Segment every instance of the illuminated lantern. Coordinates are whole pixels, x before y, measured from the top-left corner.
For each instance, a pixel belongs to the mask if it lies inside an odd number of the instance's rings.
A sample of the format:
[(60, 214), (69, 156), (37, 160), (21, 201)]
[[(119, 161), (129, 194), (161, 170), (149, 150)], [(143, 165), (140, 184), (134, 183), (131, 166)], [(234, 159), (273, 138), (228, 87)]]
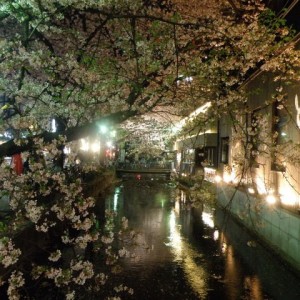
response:
[(19, 153), (12, 155), (12, 160), (14, 168), (15, 172), (16, 170), (17, 175), (18, 175), (22, 174), (23, 170), (23, 167), (22, 158), (20, 153)]

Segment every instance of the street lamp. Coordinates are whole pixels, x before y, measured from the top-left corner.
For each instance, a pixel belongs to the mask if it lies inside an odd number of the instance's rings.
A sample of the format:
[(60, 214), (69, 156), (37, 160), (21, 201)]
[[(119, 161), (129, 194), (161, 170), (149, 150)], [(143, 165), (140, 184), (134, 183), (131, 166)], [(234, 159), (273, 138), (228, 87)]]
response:
[(98, 127), (100, 127), (100, 133), (104, 134), (107, 133), (108, 129), (108, 127), (106, 125), (102, 124)]

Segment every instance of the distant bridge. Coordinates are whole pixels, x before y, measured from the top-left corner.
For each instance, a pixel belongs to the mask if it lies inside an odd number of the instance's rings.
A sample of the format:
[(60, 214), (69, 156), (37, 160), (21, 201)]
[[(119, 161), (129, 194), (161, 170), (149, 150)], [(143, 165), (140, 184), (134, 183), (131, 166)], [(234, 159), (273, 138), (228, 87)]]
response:
[(122, 178), (126, 176), (134, 175), (141, 178), (142, 176), (148, 177), (152, 175), (155, 176), (163, 176), (167, 179), (170, 179), (171, 173), (172, 173), (171, 164), (158, 164), (128, 163), (119, 163), (116, 167), (116, 171), (117, 177)]

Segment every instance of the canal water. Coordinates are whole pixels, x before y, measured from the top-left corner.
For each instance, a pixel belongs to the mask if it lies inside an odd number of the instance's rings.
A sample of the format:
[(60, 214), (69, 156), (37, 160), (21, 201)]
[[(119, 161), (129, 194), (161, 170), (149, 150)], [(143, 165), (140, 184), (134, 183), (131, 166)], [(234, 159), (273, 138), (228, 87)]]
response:
[(289, 300), (300, 299), (300, 279), (286, 266), (260, 245), (244, 228), (240, 226), (220, 209), (214, 209), (204, 205), (197, 208), (191, 207), (186, 200), (186, 196), (184, 192), (177, 189), (166, 182), (151, 180), (129, 180), (116, 187), (114, 193), (106, 199), (106, 208), (116, 212), (119, 220), (123, 217), (127, 218), (137, 242), (130, 246), (131, 257), (121, 261), (123, 269), (117, 276), (126, 286), (131, 287), (134, 291), (133, 295), (124, 296), (125, 299), (179, 299), (183, 300), (204, 299), (233, 300), (237, 299), (266, 300), (276, 299)]

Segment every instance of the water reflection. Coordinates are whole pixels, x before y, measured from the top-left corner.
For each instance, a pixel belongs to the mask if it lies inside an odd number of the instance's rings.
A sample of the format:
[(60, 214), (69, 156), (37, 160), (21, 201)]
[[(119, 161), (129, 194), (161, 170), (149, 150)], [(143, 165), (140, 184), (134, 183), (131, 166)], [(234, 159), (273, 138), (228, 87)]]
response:
[(113, 198), (114, 199), (113, 204), (113, 210), (116, 211), (117, 211), (118, 201), (120, 194), (120, 187), (116, 187), (115, 190), (115, 192)]
[(245, 289), (249, 290), (250, 299), (256, 300), (261, 299), (263, 299), (261, 282), (260, 281), (257, 275), (254, 276), (249, 276), (245, 277), (244, 281), (244, 285)]
[(205, 224), (212, 228), (214, 228), (215, 224), (214, 226), (213, 216), (212, 213), (208, 213), (210, 212), (203, 211), (202, 214), (202, 219), (204, 223)]
[[(171, 250), (174, 255), (174, 261), (181, 263), (185, 276), (187, 280), (194, 292), (204, 298), (207, 294), (207, 281), (208, 275), (204, 268), (196, 263), (194, 259), (203, 256), (195, 250), (183, 237), (181, 231), (181, 226), (177, 224), (176, 219), (177, 219), (175, 209), (172, 209), (170, 215), (170, 223), (169, 221), (170, 229), (170, 234), (169, 239), (170, 241), (167, 245), (171, 247)], [(176, 206), (176, 207), (180, 207), (179, 202)]]
[(213, 238), (216, 242), (219, 238), (219, 230), (216, 229), (213, 234)]
[[(243, 299), (260, 300), (283, 299), (293, 300), (299, 299), (298, 279), (288, 272), (260, 246), (250, 248), (247, 244), (251, 238), (246, 231), (231, 220), (221, 211), (204, 206), (196, 209), (190, 206), (186, 194), (163, 183), (147, 182), (140, 181), (136, 184), (132, 182), (123, 182), (124, 186), (118, 187), (111, 196), (107, 198), (107, 208), (118, 212), (119, 221), (124, 215), (129, 221), (130, 227), (136, 232), (137, 242), (130, 250), (137, 254), (139, 260), (127, 258), (122, 262), (125, 270), (121, 275), (123, 283), (135, 289), (135, 295), (129, 299), (184, 299), (188, 300), (199, 299), (222, 299), (227, 300)], [(284, 272), (287, 281), (280, 275)]]

